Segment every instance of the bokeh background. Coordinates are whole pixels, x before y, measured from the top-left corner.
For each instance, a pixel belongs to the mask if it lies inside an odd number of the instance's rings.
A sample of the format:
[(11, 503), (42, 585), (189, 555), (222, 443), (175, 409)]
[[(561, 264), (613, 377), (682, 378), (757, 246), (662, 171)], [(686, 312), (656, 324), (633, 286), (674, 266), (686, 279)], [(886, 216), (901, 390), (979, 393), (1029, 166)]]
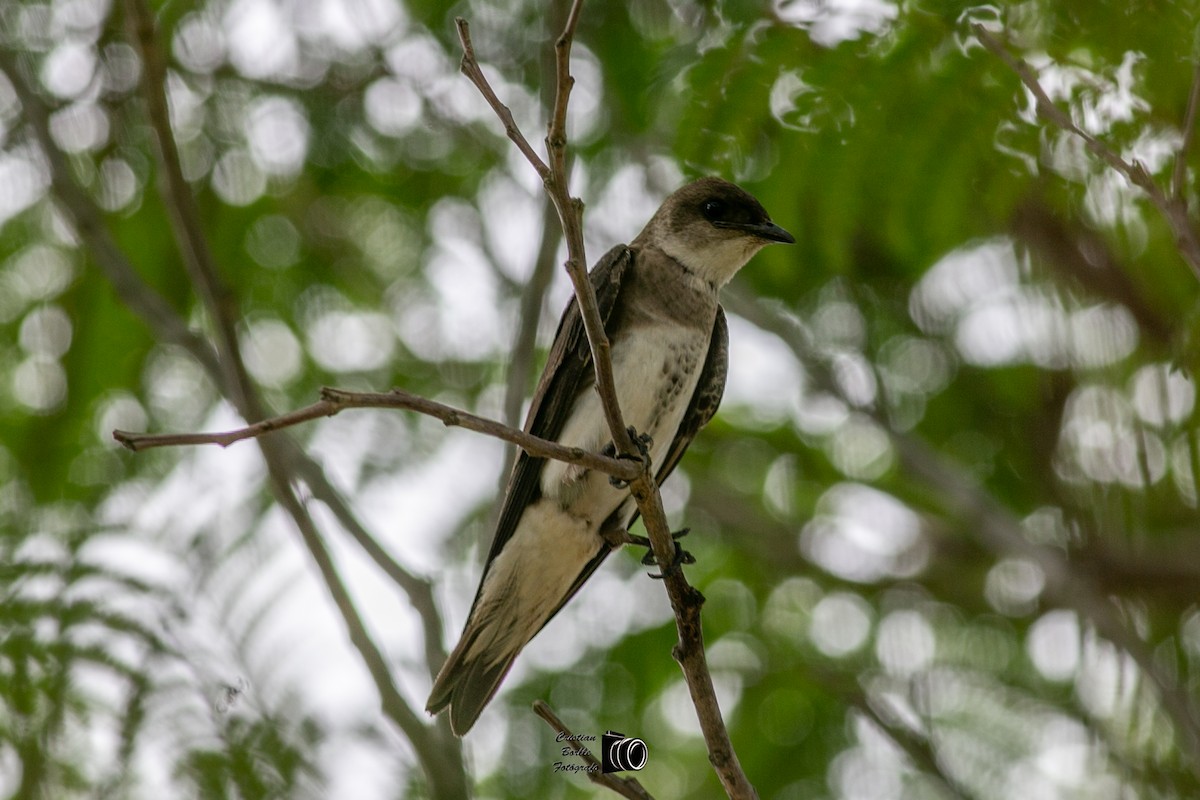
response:
[[(671, 647), (676, 637), (664, 591), (630, 553), (615, 556), (523, 655), (499, 696), (462, 744), (422, 713), (431, 673), (463, 622), (488, 545), (495, 494), (510, 453), (498, 442), (401, 411), (349, 411), (276, 437), (267, 460), (256, 444), (125, 453), (111, 430), (213, 431), (312, 402), (320, 385), (382, 390), (394, 385), (495, 418), (518, 422), (568, 291), (560, 233), (538, 182), (458, 66), (453, 16), (467, 16), (489, 80), (539, 147), (553, 78), (551, 46), (567, 13), (562, 0), (170, 0), (9, 0), (0, 10), (0, 795), (16, 798), (583, 798), (598, 792), (579, 775), (553, 771), (562, 746), (529, 706), (545, 699), (578, 734), (615, 729), (647, 741), (650, 763), (637, 777), (660, 799), (719, 796)], [(1197, 280), (1158, 209), (1072, 135), (1042, 122), (1015, 72), (971, 36), (978, 21), (1031, 64), (1053, 102), (1124, 159), (1137, 160), (1195, 221), (1197, 149), (1178, 160), (1196, 68), (1197, 6), (1191, 2), (1036, 0), (988, 5), (902, 0), (585, 3), (572, 57), (572, 190), (584, 200), (589, 257), (634, 236), (665, 195), (689, 177), (717, 173), (750, 188), (799, 244), (766, 249), (727, 288), (733, 359), (724, 405), (663, 491), (673, 526), (690, 526), (710, 661), (738, 756), (762, 797), (775, 800), (925, 798), (1186, 798), (1200, 795), (1200, 581)], [(170, 115), (180, 180), (162, 167), (153, 126)], [(216, 315), (197, 281), (208, 264), (223, 286)], [(216, 363), (238, 344), (244, 374)]]

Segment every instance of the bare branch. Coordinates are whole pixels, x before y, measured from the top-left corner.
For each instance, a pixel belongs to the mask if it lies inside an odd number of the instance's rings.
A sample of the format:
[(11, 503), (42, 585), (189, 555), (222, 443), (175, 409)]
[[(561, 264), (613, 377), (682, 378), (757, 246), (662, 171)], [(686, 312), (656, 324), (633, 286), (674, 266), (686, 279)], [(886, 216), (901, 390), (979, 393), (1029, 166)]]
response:
[[(342, 527), (378, 567), (403, 590), (422, 621), (426, 665), (430, 675), (435, 676), (446, 657), (441, 613), (434, 599), (431, 580), (404, 569), (368, 530), (348, 506), (338, 489), (333, 486), (322, 467), (310, 457), (292, 439), (283, 439), (285, 457), (289, 470), (303, 480), (314, 498), (328, 508)], [(445, 736), (453, 736), (446, 725)]]
[[(518, 327), (514, 336), (504, 403), (505, 422), (512, 427), (519, 427), (521, 423), (521, 407), (529, 391), (530, 378), (533, 371), (537, 329), (544, 299), (552, 279), (555, 253), (560, 239), (554, 226), (554, 209), (547, 199), (543, 216), (543, 234), (533, 272), (526, 284), (520, 302)], [(504, 469), (505, 480), (509, 470)]]
[[(1077, 126), (1068, 114), (1054, 104), (1041, 85), (1034, 70), (1027, 62), (1010, 54), (1000, 41), (979, 24), (970, 26), (981, 43), (1010, 67), (1034, 96), (1038, 115), (1055, 126), (1080, 138), (1088, 150), (1126, 178), (1132, 184), (1142, 189), (1157, 208), (1173, 232), (1180, 255), (1200, 279), (1200, 241), (1187, 214), (1187, 208), (1181, 197), (1169, 198), (1140, 163), (1126, 161), (1103, 142)], [(1193, 95), (1199, 90), (1193, 85)]]
[(510, 110), (498, 97), (488, 82), (476, 58), (467, 20), (458, 16), (455, 21), (463, 52), (460, 69), (477, 88), (504, 125), (506, 135), (518, 148), (526, 159), (534, 168), (544, 182), (551, 180), (549, 168), (533, 149), (517, 125)]
[(566, 130), (566, 121), (570, 95), (574, 85), (574, 79), (570, 72), (570, 54), (574, 37), (582, 7), (582, 0), (573, 0), (563, 31), (555, 43), (556, 87), (554, 106), (549, 124), (546, 143), (552, 172), (563, 179), (569, 177), (566, 168), (567, 139)]
[(244, 417), (251, 421), (263, 418), (266, 413), (242, 362), (236, 330), (237, 311), (233, 295), (221, 279), (201, 223), (199, 210), (185, 177), (171, 126), (166, 90), (166, 59), (156, 33), (153, 15), (144, 0), (127, 0), (127, 11), (131, 37), (138, 48), (145, 70), (142, 85), (147, 102), (147, 112), (158, 150), (161, 175), (161, 190), (179, 252), (193, 285), (214, 322), (221, 370), (226, 374), (225, 390)]
[[(558, 213), (568, 247), (568, 259), (565, 265), (579, 301), (584, 326), (593, 356), (597, 387), (617, 451), (631, 456), (637, 452), (621, 415), (611, 368), (611, 347), (600, 318), (594, 290), (587, 277), (587, 266), (582, 229), (582, 201), (570, 196), (565, 168), (565, 135), (556, 141), (546, 138), (552, 165), (548, 167), (532, 149), (516, 124), (509, 109), (501, 103), (483, 73), (476, 59), (467, 21), (460, 17), (456, 22), (464, 52), (460, 68), (483, 95), (504, 125), (506, 133), (539, 175)], [(571, 41), (582, 0), (575, 0), (563, 34), (556, 43), (556, 61), (558, 80), (555, 114), (561, 106), (564, 121), (566, 104), (570, 93), (569, 56)]]
[(532, 707), (536, 714), (548, 723), (550, 727), (558, 733), (558, 741), (567, 743), (566, 749), (570, 749), (586, 766), (585, 774), (591, 782), (609, 789), (631, 800), (653, 800), (653, 796), (634, 778), (602, 773), (602, 765), (561, 720), (547, 703), (541, 700), (535, 700)]
[(384, 393), (354, 392), (325, 387), (321, 391), (321, 400), (308, 406), (232, 431), (213, 433), (149, 434), (113, 431), (114, 438), (130, 450), (138, 451), (160, 447), (212, 444), (227, 447), (239, 441), (258, 438), (272, 432), (324, 417), (333, 416), (346, 408), (399, 408), (413, 411), (439, 419), (447, 426), (461, 427), (515, 444), (533, 456), (553, 459), (579, 465), (629, 481), (642, 472), (641, 466), (628, 460), (613, 458), (574, 447), (567, 447), (495, 421), (460, 410), (399, 389)]

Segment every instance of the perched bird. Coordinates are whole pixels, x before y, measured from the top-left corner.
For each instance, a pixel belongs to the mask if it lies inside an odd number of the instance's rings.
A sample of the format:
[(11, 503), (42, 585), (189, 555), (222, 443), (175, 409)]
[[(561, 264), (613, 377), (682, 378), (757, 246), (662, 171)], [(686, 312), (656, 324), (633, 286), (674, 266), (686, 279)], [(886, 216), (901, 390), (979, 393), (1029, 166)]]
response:
[[(589, 272), (610, 346), (615, 388), (625, 422), (639, 433), (659, 486), (671, 473), (698, 431), (713, 417), (722, 396), (727, 372), (727, 327), (717, 292), (760, 249), (771, 242), (794, 243), (793, 236), (774, 223), (754, 196), (726, 181), (711, 177), (691, 182), (670, 195), (631, 244), (614, 246)], [(471, 728), (526, 644), (573, 596), (612, 550), (611, 534), (628, 529), (638, 514), (633, 498), (603, 475), (578, 466), (521, 453), (513, 468), (483, 576), (462, 636), (435, 680), (426, 710), (434, 715), (449, 707), (451, 728), (460, 736)], [(592, 358), (577, 301), (572, 299), (563, 315), (523, 429), (537, 436), (594, 452), (612, 448), (612, 438), (595, 385)]]

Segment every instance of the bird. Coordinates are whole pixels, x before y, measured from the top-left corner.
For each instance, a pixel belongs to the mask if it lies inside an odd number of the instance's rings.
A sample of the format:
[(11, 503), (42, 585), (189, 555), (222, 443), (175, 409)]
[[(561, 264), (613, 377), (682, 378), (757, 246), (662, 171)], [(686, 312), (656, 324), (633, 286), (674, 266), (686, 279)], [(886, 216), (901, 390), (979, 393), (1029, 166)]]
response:
[[(714, 416), (723, 394), (728, 365), (728, 329), (718, 292), (760, 249), (771, 243), (794, 243), (794, 237), (773, 221), (757, 198), (736, 185), (715, 176), (689, 182), (669, 195), (636, 238), (609, 250), (588, 273), (610, 348), (615, 391), (624, 420), (636, 436), (659, 486), (671, 474), (698, 431)], [(631, 493), (603, 473), (522, 452), (514, 463), (486, 564), (460, 639), (433, 682), (426, 709), (432, 716), (448, 709), (451, 730), (460, 737), (470, 730), (526, 645), (577, 592), (611, 552), (638, 515)], [(616, 453), (596, 385), (592, 358), (577, 299), (573, 297), (563, 314), (524, 424), (527, 433), (586, 451)]]

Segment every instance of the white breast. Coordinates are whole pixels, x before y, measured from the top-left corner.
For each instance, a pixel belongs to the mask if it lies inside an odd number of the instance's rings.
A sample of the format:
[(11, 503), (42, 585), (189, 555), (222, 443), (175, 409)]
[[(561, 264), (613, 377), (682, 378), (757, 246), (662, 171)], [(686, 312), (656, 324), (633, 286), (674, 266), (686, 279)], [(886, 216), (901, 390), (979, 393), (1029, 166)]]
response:
[[(653, 465), (659, 464), (666, 455), (695, 389), (709, 340), (703, 331), (676, 325), (640, 326), (635, 332), (613, 343), (612, 356), (614, 379), (624, 421), (654, 439), (650, 453)], [(625, 494), (617, 491), (598, 492), (609, 484), (603, 475), (595, 482), (589, 479), (587, 488), (578, 484), (584, 473), (580, 468), (550, 461), (543, 470), (542, 487), (544, 496), (559, 498), (564, 508), (602, 519), (614, 510)], [(593, 390), (580, 397), (567, 420), (559, 440), (563, 444), (597, 452), (612, 440), (598, 394)], [(589, 508), (577, 507), (580, 502)]]

